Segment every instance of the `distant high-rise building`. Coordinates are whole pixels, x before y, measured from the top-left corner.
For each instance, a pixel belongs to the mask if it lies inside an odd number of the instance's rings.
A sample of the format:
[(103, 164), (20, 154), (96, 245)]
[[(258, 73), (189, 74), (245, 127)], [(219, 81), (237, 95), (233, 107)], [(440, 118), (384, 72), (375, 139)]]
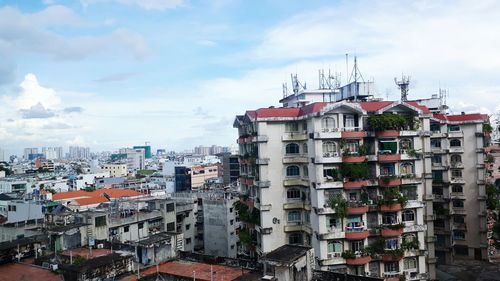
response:
[(119, 154), (124, 154), (126, 155), (126, 159), (129, 171), (134, 171), (141, 170), (145, 168), (145, 151), (143, 148), (137, 149), (124, 148), (120, 149)]
[(52, 159), (50, 160), (57, 159), (62, 159), (63, 155), (63, 151), (62, 147), (42, 147), (42, 152), (45, 156), (46, 159)]
[(32, 154), (38, 154), (38, 148), (25, 148), (24, 151), (24, 159), (27, 160), (29, 159), (29, 155)]
[(74, 146), (70, 146), (69, 149), (68, 158), (71, 159), (89, 159), (90, 157), (90, 149), (87, 147)]
[(146, 145), (142, 146), (133, 146), (133, 149), (144, 149), (145, 153), (145, 158), (148, 159), (152, 158), (151, 147), (150, 145)]
[(201, 145), (194, 148), (194, 153), (200, 155), (205, 155), (203, 156), (210, 155), (214, 155), (219, 154), (225, 152), (229, 152), (230, 150), (230, 148), (228, 147), (224, 147), (215, 145), (209, 146), (201, 146)]
[(0, 161), (5, 161), (5, 151), (4, 150), (0, 148)]

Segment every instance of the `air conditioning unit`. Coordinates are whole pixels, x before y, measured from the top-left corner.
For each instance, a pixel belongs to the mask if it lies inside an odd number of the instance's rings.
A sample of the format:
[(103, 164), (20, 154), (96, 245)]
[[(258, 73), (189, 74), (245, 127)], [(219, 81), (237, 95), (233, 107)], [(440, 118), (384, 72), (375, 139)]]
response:
[(97, 248), (99, 249), (103, 249), (104, 248), (104, 244), (100, 243), (102, 244), (97, 244)]
[(50, 267), (52, 271), (57, 271), (58, 269), (58, 264), (51, 264)]

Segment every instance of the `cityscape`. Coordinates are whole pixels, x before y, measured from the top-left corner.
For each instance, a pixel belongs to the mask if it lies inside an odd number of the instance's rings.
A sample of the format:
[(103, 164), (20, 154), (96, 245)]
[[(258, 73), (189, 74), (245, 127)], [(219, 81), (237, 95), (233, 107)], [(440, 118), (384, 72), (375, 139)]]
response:
[[(315, 281), (500, 280), (500, 102), (497, 79), (489, 73), (500, 68), (495, 59), (482, 59), (500, 44), (482, 33), (499, 29), (500, 4), (463, 1), (453, 6), (449, 3), (417, 1), (406, 9), (391, 1), (369, 2), (315, 1), (311, 3), (216, 1), (209, 3), (181, 0), (93, 0), (71, 1), (46, 0), (29, 3), (0, 3), (0, 107), (4, 114), (0, 122), (0, 280), (95, 281), (99, 280), (240, 281)], [(389, 37), (395, 24), (421, 38), (408, 53), (406, 43), (395, 46), (388, 42), (411, 40), (405, 34)], [(457, 47), (456, 27), (478, 40), (485, 39), (481, 55), (471, 43)], [(472, 29), (461, 20), (468, 13)], [(428, 47), (437, 53), (429, 60)], [(392, 61), (386, 53), (395, 50)]]

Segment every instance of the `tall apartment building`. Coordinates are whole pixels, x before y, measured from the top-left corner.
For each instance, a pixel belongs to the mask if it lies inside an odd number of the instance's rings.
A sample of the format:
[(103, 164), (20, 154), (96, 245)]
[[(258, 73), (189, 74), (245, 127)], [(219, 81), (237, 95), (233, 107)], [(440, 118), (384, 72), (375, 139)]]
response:
[[(432, 113), (425, 107), (413, 102), (365, 101), (316, 102), (305, 105), (291, 99), (283, 99), (285, 106), (298, 106), (293, 108), (266, 108), (248, 111), (243, 115), (237, 116), (234, 125), (238, 129), (241, 172), (240, 180), (244, 204), (240, 205), (238, 210), (242, 225), (240, 232), (241, 247), (240, 251), (255, 257), (272, 251), (285, 244), (309, 245), (313, 247), (318, 268), (360, 275), (378, 276), (391, 280), (405, 276), (406, 280), (418, 280), (435, 279), (435, 271), (432, 182), (430, 135), (430, 124)], [(308, 95), (296, 99), (303, 102), (308, 100)], [(323, 93), (312, 97), (319, 100)], [(393, 120), (399, 120), (399, 125), (395, 126)]]
[(455, 257), (465, 257), (479, 259), (487, 259), (487, 240), (485, 172), (485, 154), (484, 147), (488, 144), (488, 139), (483, 130), (483, 125), (488, 122), (488, 115), (478, 114), (468, 114), (452, 115), (434, 114), (430, 121), (431, 137), (433, 192), (434, 199), (433, 208), (435, 213), (434, 228), (436, 236), (436, 255), (440, 263), (452, 263)]
[(129, 170), (130, 171), (134, 171), (141, 170), (145, 168), (145, 151), (143, 148), (133, 149), (127, 148), (123, 148), (119, 150), (119, 154), (126, 155), (127, 166)]
[(30, 155), (33, 154), (38, 154), (38, 148), (25, 148), (24, 151), (24, 160), (26, 160), (30, 159)]
[(87, 147), (74, 146), (70, 146), (69, 149), (68, 158), (73, 160), (82, 159), (89, 159), (90, 157), (90, 149)]
[(45, 158), (50, 160), (61, 159), (63, 158), (63, 151), (62, 147), (42, 147), (42, 153), (44, 154)]

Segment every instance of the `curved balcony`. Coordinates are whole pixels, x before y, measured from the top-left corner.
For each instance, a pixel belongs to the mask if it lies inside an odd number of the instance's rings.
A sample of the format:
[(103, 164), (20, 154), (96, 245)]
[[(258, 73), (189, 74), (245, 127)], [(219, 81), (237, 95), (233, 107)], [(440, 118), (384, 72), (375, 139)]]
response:
[(346, 163), (360, 163), (366, 161), (366, 156), (362, 156), (348, 155), (342, 157), (342, 161)]
[(350, 258), (346, 259), (346, 264), (349, 265), (361, 265), (369, 263), (372, 260), (370, 256), (358, 256), (360, 257)]
[(283, 185), (286, 186), (304, 186), (309, 187), (309, 182), (308, 178), (302, 177), (288, 177), (283, 181)]
[(309, 160), (307, 157), (307, 155), (297, 154), (295, 155), (291, 154), (289, 155), (285, 155), (283, 158), (283, 164), (293, 164), (291, 163), (307, 164)]
[(360, 224), (360, 226), (358, 226), (346, 227), (345, 237), (346, 239), (359, 240), (367, 238), (369, 236), (369, 232), (365, 227)]
[[(382, 262), (392, 262), (399, 261), (403, 258), (404, 254), (402, 255), (389, 253), (385, 253), (380, 255), (380, 258)], [(398, 251), (396, 250), (389, 250), (389, 252), (392, 251)]]
[(389, 237), (400, 236), (403, 234), (404, 228), (396, 229), (382, 228), (380, 231), (380, 235), (383, 237)]
[(366, 180), (354, 181), (348, 180), (343, 183), (344, 190), (345, 189), (358, 189), (364, 187), (368, 185), (368, 181)]
[(348, 202), (347, 213), (350, 215), (357, 215), (364, 214), (368, 212), (369, 208), (367, 205), (363, 204), (360, 202)]
[(387, 205), (380, 205), (379, 209), (380, 209), (381, 212), (388, 212), (401, 211), (402, 209), (402, 208), (401, 204), (397, 203), (393, 204)]
[(381, 137), (398, 137), (400, 134), (400, 132), (396, 130), (386, 130), (382, 131), (377, 131), (376, 133), (376, 137), (380, 138)]

